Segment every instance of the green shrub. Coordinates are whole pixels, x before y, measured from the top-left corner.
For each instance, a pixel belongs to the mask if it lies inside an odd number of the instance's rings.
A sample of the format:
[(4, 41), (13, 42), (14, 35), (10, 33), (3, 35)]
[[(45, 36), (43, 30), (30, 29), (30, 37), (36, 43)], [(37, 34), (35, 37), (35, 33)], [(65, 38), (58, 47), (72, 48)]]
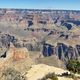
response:
[(48, 74), (43, 78), (40, 80), (47, 80), (48, 78), (52, 80), (58, 80), (58, 79), (55, 73), (50, 73)]
[(69, 60), (66, 66), (68, 70), (73, 72), (74, 73), (80, 73), (80, 62), (77, 60)]

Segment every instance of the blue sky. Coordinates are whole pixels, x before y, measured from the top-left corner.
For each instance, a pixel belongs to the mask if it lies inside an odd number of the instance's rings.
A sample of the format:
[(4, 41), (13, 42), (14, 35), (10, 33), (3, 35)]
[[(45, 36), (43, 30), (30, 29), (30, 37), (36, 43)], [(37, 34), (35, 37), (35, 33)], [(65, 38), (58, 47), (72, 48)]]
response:
[(73, 10), (80, 10), (80, 0), (0, 0), (0, 8), (20, 8), (24, 9), (22, 8), (29, 9), (60, 9)]

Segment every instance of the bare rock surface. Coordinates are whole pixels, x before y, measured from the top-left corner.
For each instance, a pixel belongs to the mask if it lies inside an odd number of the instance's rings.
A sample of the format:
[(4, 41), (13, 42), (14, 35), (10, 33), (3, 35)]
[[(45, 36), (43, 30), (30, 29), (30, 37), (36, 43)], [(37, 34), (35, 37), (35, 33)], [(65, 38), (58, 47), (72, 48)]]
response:
[[(0, 58), (0, 70), (3, 70), (9, 68), (13, 68), (18, 71), (22, 73), (20, 74), (22, 74), (26, 73), (27, 69), (28, 71), (32, 65), (35, 64), (33, 60), (29, 57), (29, 53), (27, 49), (25, 48), (16, 48), (13, 46), (11, 46), (7, 52), (6, 55), (7, 55), (6, 58)], [(0, 73), (1, 74), (3, 71), (0, 72)]]
[[(58, 75), (62, 75), (60, 74), (67, 72), (69, 73), (69, 71), (58, 68), (51, 66), (50, 66), (43, 64), (39, 64), (37, 65), (33, 65), (31, 69), (28, 71), (26, 75), (28, 80), (36, 80), (41, 79), (46, 75), (49, 73), (53, 73), (53, 72)], [(70, 79), (66, 79), (64, 80), (68, 80)], [(59, 78), (59, 80), (60, 80), (60, 79)], [(71, 78), (71, 80), (72, 80), (72, 79)]]

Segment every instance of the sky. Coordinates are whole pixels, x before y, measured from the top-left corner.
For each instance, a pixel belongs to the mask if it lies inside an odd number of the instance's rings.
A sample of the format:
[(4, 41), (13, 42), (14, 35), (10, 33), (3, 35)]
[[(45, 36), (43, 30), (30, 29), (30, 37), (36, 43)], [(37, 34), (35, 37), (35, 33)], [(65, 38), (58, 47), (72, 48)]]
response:
[(69, 10), (80, 10), (80, 0), (0, 0), (0, 8), (15, 8), (28, 9), (56, 9)]

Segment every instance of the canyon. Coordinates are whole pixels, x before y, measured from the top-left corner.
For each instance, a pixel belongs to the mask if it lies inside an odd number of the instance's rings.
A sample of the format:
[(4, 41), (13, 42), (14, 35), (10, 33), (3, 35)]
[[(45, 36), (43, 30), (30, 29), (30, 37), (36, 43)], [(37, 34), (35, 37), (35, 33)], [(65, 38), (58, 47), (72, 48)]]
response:
[[(32, 80), (33, 77), (34, 79), (35, 80), (37, 80), (37, 77), (41, 77), (42, 76), (37, 76), (37, 74), (39, 74), (35, 69), (34, 71), (34, 67), (36, 69), (40, 67), (40, 68), (42, 71), (46, 66), (47, 72), (48, 68), (54, 72), (56, 72), (57, 71), (53, 71), (57, 68), (62, 68), (61, 71), (64, 72), (66, 68), (66, 63), (67, 65), (68, 60), (72, 60), (75, 59), (79, 61), (80, 61), (80, 11), (76, 10), (55, 10), (41, 9), (43, 10), (37, 9), (0, 9), (0, 65), (1, 63), (0, 69), (2, 68), (3, 72), (5, 68), (11, 67), (9, 66), (10, 64), (12, 68), (14, 68), (22, 74), (25, 72), (25, 75), (30, 78), (30, 79), (27, 80)], [(27, 76), (28, 74), (26, 74), (26, 73), (29, 69), (30, 72), (31, 70), (33, 71), (32, 75), (36, 71), (36, 78), (34, 78), (31, 74), (28, 75), (32, 76), (32, 77)], [(41, 69), (41, 66), (43, 66), (43, 68)], [(56, 69), (59, 70), (61, 69)], [(66, 78), (65, 80), (67, 80)], [(50, 69), (51, 68), (53, 69)]]

